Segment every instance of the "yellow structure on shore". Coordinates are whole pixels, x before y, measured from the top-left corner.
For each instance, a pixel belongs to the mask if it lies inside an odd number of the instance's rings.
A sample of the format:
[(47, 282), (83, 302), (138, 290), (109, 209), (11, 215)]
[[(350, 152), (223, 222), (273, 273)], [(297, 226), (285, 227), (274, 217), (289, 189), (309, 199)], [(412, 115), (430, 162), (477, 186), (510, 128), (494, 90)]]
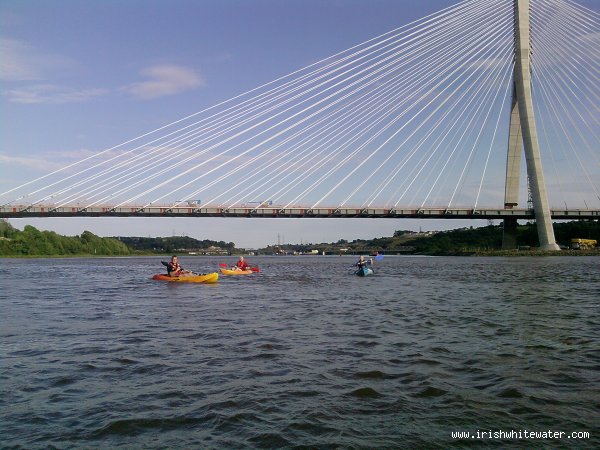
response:
[(597, 243), (597, 240), (591, 239), (572, 238), (574, 239), (571, 239), (571, 248), (574, 249), (590, 249), (596, 247)]

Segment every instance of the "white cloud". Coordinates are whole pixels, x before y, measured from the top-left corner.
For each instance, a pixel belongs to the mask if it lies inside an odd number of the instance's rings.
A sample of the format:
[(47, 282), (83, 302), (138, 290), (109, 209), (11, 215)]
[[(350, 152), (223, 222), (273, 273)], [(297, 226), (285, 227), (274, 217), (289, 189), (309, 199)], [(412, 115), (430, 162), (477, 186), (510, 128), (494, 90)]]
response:
[(173, 95), (207, 85), (199, 74), (192, 70), (184, 67), (172, 65), (160, 65), (145, 69), (140, 73), (149, 79), (148, 80), (132, 84), (124, 89), (136, 98), (143, 99), (151, 99), (169, 95)]
[(30, 47), (19, 41), (8, 39), (0, 39), (0, 54), (4, 55), (0, 61), (0, 79), (6, 81), (25, 81), (38, 79), (40, 75), (35, 63)]
[[(36, 48), (23, 41), (7, 38), (0, 38), (0, 80), (10, 82), (25, 82), (38, 81), (36, 85), (17, 87), (3, 91), (2, 95), (6, 96), (10, 102), (22, 104), (60, 104), (86, 101), (91, 98), (106, 95), (110, 90), (102, 88), (80, 89), (41, 82), (48, 79), (52, 72), (70, 70), (77, 66), (76, 62), (60, 55), (47, 53)], [(150, 99), (177, 94), (207, 85), (201, 75), (193, 70), (185, 67), (165, 64), (153, 66), (145, 69), (141, 73), (147, 80), (134, 83), (122, 89), (138, 99)]]
[(26, 82), (37, 81), (37, 84), (4, 90), (2, 94), (12, 103), (26, 104), (60, 104), (85, 101), (91, 98), (106, 94), (109, 90), (103, 89), (78, 89), (39, 82), (47, 78), (55, 71), (69, 71), (78, 65), (69, 58), (60, 55), (45, 53), (23, 41), (0, 37), (0, 80), (7, 82)]
[(4, 38), (0, 38), (0, 53), (2, 57), (0, 60), (0, 80), (5, 81), (30, 81), (43, 79), (47, 73), (52, 71), (69, 69), (75, 66), (75, 62), (68, 58), (60, 55), (44, 53), (24, 42), (19, 40)]
[(56, 170), (65, 165), (47, 159), (36, 157), (23, 157), (11, 155), (6, 155), (0, 154), (0, 162), (3, 167), (24, 167), (34, 169), (43, 172), (50, 170)]
[(101, 96), (106, 94), (110, 91), (101, 88), (85, 89), (76, 89), (67, 87), (45, 84), (40, 84), (27, 87), (11, 89), (3, 92), (10, 102), (22, 104), (61, 104), (88, 101), (91, 98)]

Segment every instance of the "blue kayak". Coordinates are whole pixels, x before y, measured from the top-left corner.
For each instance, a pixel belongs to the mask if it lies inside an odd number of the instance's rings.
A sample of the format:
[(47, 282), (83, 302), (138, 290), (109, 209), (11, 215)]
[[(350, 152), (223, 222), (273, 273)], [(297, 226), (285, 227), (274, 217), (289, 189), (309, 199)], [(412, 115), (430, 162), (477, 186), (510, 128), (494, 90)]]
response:
[(354, 272), (355, 275), (364, 277), (367, 276), (373, 275), (374, 273), (373, 269), (365, 266), (361, 268), (360, 268)]

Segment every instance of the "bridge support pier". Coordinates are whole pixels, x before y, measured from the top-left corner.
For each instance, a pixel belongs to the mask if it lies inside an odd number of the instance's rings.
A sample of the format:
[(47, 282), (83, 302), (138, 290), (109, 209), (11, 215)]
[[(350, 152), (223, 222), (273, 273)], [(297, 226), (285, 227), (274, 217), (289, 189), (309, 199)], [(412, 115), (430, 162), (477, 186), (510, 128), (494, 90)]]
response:
[(518, 223), (517, 219), (513, 218), (507, 218), (503, 220), (502, 249), (508, 250), (512, 250), (517, 248), (517, 231)]
[[(521, 158), (523, 142), (517, 98), (516, 86), (513, 82), (512, 100), (507, 157), (505, 188), (505, 201), (504, 205), (505, 209), (511, 209), (518, 205), (520, 178)], [(516, 219), (512, 218), (506, 218), (503, 222), (503, 234), (502, 249), (517, 249), (517, 239), (516, 232), (518, 223)]]
[[(515, 58), (513, 100), (507, 166), (507, 183), (505, 195), (505, 205), (509, 208), (516, 204), (515, 190), (518, 189), (518, 173), (516, 177), (517, 184), (515, 189), (514, 181), (514, 175), (518, 172), (520, 164), (520, 150), (516, 150), (521, 135), (525, 153), (528, 179), (531, 190), (540, 248), (546, 250), (559, 250), (554, 234), (541, 161), (539, 144), (534, 116), (531, 86), (530, 63), (530, 41), (529, 0), (514, 0), (515, 10)], [(503, 247), (509, 246), (508, 241)], [(509, 224), (508, 228), (514, 225)]]

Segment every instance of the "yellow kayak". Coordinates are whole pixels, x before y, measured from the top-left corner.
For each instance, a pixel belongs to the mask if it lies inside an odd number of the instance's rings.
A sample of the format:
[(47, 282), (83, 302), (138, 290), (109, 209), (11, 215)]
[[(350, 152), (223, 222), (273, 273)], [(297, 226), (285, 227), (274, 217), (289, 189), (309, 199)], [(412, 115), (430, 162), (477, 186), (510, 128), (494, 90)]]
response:
[(249, 269), (245, 270), (237, 270), (220, 268), (221, 273), (224, 275), (248, 275), (254, 273), (253, 270)]
[(216, 272), (205, 274), (199, 274), (191, 276), (179, 277), (171, 277), (167, 275), (163, 274), (157, 274), (152, 277), (153, 280), (167, 281), (172, 282), (182, 282), (205, 283), (214, 283), (218, 281), (219, 274)]

